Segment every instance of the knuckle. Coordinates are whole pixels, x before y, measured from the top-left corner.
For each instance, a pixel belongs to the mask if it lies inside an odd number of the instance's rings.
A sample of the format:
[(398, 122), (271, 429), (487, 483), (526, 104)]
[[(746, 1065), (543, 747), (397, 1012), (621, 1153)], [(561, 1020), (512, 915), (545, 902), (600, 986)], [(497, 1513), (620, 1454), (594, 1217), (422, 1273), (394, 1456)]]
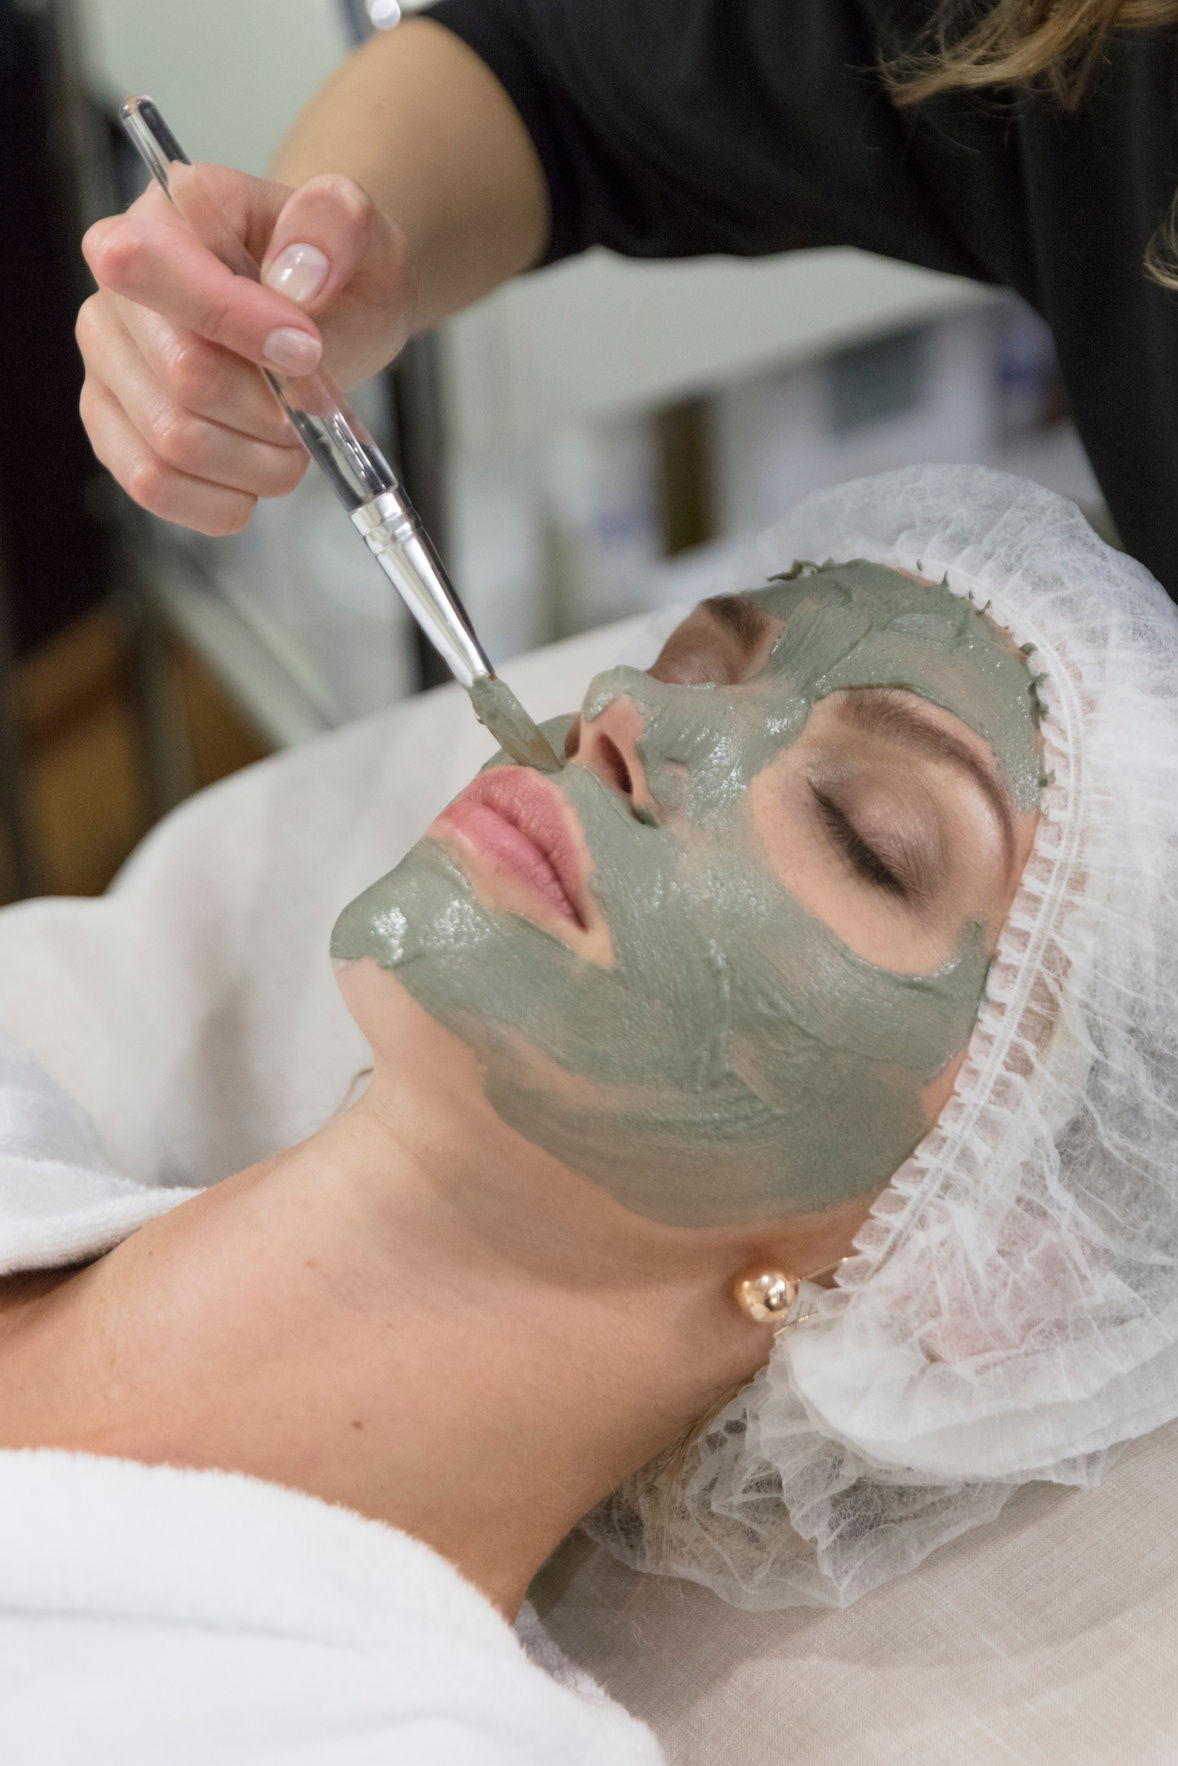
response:
[(169, 465), (183, 472), (199, 475), (200, 469), (205, 463), (206, 448), (204, 444), (202, 423), (183, 408), (169, 402), (163, 402), (152, 412), (149, 424), (151, 441), (156, 454)]
[(167, 495), (172, 476), (164, 462), (149, 452), (144, 451), (136, 454), (125, 466), (120, 480), (124, 488), (137, 504), (151, 512), (162, 515), (166, 513)]
[(90, 268), (99, 282), (116, 288), (125, 281), (143, 255), (144, 243), (140, 230), (135, 224), (125, 219), (87, 237), (85, 255)]
[(389, 244), (389, 250), (393, 275), (397, 282), (402, 297), (412, 299), (416, 298), (416, 276), (408, 237), (398, 228), (393, 231)]
[(231, 318), (230, 312), (224, 301), (206, 300), (201, 312), (198, 328), (205, 338), (218, 342), (229, 334)]
[(75, 336), (78, 346), (84, 357), (96, 341), (96, 334), (102, 324), (97, 308), (99, 296), (93, 294), (84, 302), (79, 310), (75, 326)]
[(282, 459), (278, 462), (274, 475), (276, 495), (285, 496), (295, 489), (305, 475), (309, 459), (302, 450), (284, 449)]
[(216, 394), (215, 369), (211, 353), (193, 333), (183, 333), (176, 336), (172, 346), (164, 355), (163, 372), (165, 383), (170, 392), (181, 405), (190, 406), (202, 401), (207, 401)]
[(91, 378), (88, 374), (83, 382), (79, 397), (78, 406), (83, 425), (90, 434), (93, 421), (97, 414), (94, 390)]
[(355, 181), (343, 174), (335, 173), (324, 173), (313, 179), (304, 187), (304, 191), (320, 198), (326, 198), (342, 216), (354, 223), (366, 223), (373, 206), (370, 196)]
[(248, 523), (256, 507), (257, 499), (251, 495), (244, 493), (237, 493), (232, 503), (228, 505), (220, 516), (215, 530), (207, 527), (206, 532), (215, 532), (217, 536), (224, 537), (241, 532)]

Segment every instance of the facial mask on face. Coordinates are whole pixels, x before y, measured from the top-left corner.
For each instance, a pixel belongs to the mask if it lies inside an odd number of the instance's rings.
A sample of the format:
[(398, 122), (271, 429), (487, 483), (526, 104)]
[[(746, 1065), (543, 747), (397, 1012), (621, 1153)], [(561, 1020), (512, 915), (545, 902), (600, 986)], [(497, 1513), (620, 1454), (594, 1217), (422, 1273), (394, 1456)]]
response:
[(595, 868), (590, 885), (610, 929), (615, 960), (609, 968), (587, 962), (524, 917), (484, 908), (449, 853), (428, 839), (343, 912), (333, 934), (333, 956), (347, 960), (368, 956), (393, 971), (428, 1013), (472, 1047), (484, 1071), (486, 1096), (504, 1121), (640, 1214), (676, 1226), (715, 1226), (825, 1208), (878, 1190), (925, 1131), (920, 1093), (967, 1044), (989, 966), (981, 927), (969, 925), (953, 958), (932, 976), (901, 975), (860, 958), (791, 894), (770, 867), (752, 829), (747, 784), (800, 735), (815, 701), (844, 686), (902, 686), (953, 712), (990, 742), (1017, 804), (1034, 803), (1040, 786), (1032, 675), (983, 617), (945, 588), (918, 584), (881, 567), (857, 562), (770, 585), (755, 597), (787, 626), (759, 677), (738, 687), (668, 685), (624, 667), (591, 682), (586, 718), (626, 693), (644, 717), (638, 748), (652, 796), (675, 826), (649, 825), (586, 767), (571, 765), (550, 782), (579, 816)]

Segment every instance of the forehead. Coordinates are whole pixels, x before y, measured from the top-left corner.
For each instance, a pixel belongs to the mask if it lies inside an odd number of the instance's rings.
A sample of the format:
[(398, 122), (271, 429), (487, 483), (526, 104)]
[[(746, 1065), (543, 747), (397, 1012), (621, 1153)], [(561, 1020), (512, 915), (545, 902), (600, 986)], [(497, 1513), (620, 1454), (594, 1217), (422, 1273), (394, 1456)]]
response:
[(749, 594), (749, 601), (783, 626), (761, 673), (811, 703), (843, 688), (883, 687), (909, 691), (952, 713), (990, 745), (1017, 807), (1028, 808), (1037, 803), (1042, 779), (1037, 734), (1037, 682), (1025, 656), (971, 599), (953, 593), (946, 584), (925, 583), (878, 564), (856, 561), (846, 564), (800, 565)]
[(906, 635), (914, 640), (956, 651), (969, 647), (997, 655), (1010, 653), (1010, 643), (972, 598), (954, 593), (946, 582), (933, 583), (889, 567), (859, 559), (843, 564), (814, 565), (802, 561), (747, 595), (754, 606), (773, 618), (794, 624), (792, 643), (777, 649), (796, 652), (803, 638), (822, 637), (828, 645), (851, 646), (872, 634)]

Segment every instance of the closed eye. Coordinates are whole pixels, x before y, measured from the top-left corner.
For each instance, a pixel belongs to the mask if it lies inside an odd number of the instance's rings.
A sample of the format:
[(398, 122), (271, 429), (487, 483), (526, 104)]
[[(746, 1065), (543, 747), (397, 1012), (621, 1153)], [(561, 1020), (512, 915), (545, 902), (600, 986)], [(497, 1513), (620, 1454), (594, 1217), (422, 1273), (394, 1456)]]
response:
[(848, 860), (855, 871), (878, 888), (907, 900), (913, 891), (888, 866), (876, 851), (862, 837), (839, 806), (816, 791), (815, 797), (824, 826), (836, 845)]

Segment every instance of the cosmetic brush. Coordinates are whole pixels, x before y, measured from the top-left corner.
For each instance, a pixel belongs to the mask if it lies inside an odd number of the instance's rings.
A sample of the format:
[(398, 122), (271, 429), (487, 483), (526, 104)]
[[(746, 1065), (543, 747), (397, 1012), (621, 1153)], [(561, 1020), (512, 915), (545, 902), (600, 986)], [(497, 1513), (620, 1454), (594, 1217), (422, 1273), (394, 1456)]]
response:
[[(477, 717), (516, 762), (546, 772), (557, 772), (562, 764), (544, 735), (509, 688), (495, 672), (429, 538), (384, 455), (328, 375), (322, 369), (305, 376), (280, 375), (262, 367), (260, 371), (314, 462), (322, 470), (367, 546), (457, 680), (468, 692)], [(152, 98), (131, 98), (119, 113), (130, 139), (169, 201), (198, 237), (233, 273), (261, 282), (260, 268), (228, 225), (199, 170), (189, 161)]]

